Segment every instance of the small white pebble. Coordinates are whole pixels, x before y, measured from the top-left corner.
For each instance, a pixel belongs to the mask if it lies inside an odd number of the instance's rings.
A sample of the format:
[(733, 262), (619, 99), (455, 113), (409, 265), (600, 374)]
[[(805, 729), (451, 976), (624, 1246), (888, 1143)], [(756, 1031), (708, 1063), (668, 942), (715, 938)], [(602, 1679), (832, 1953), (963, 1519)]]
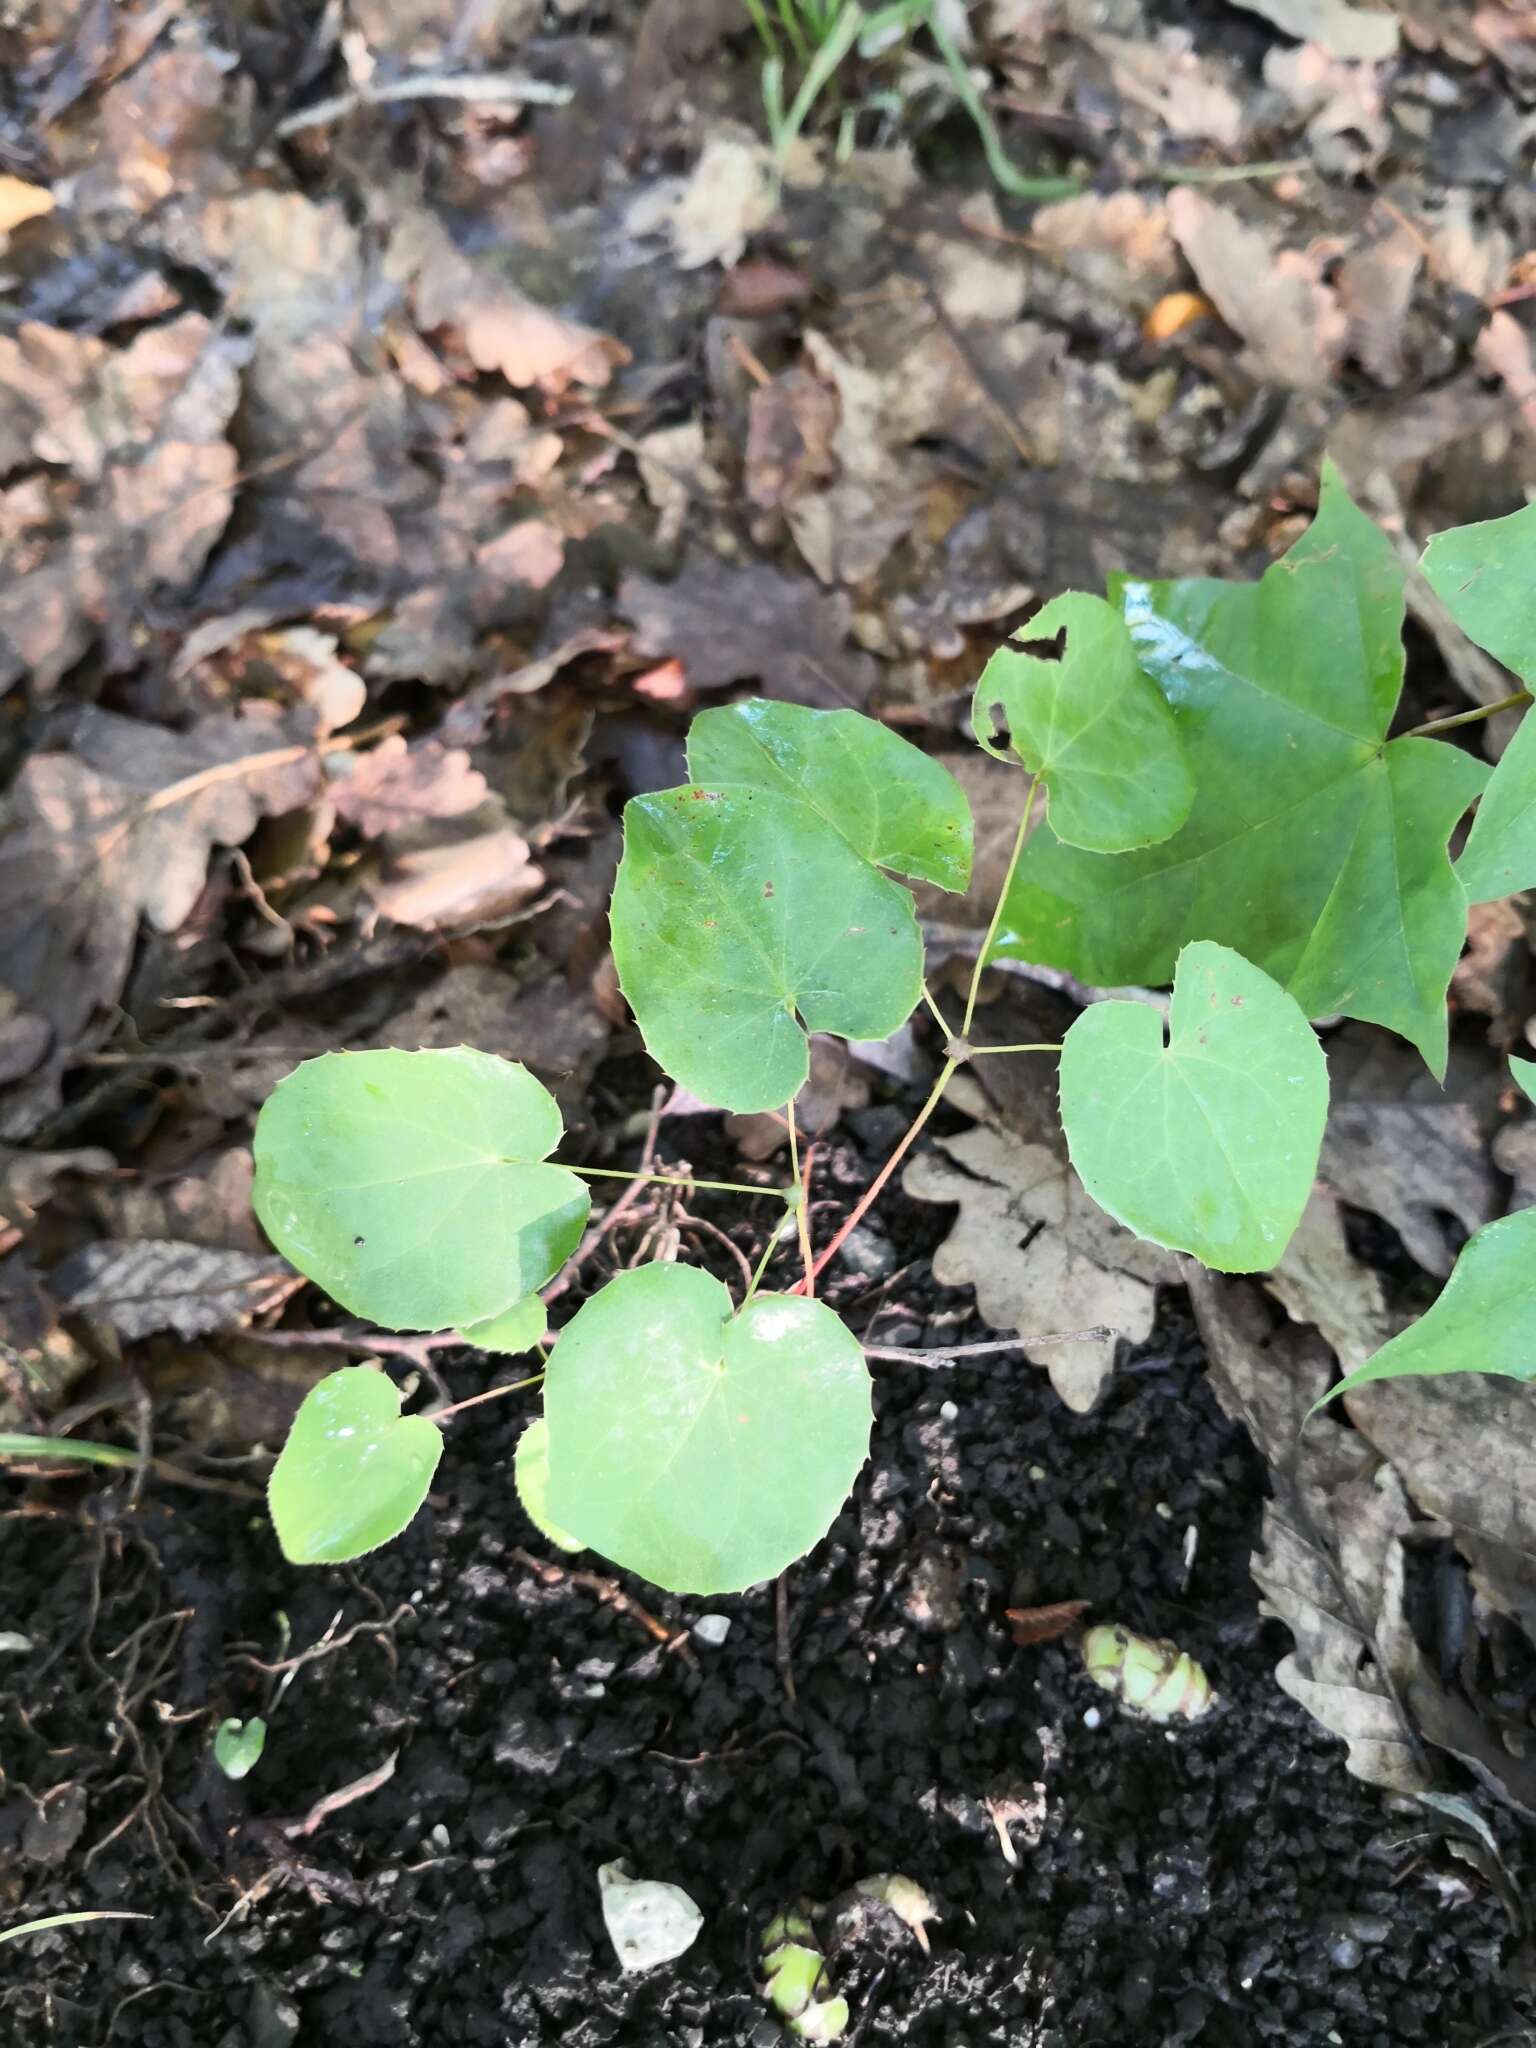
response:
[(1102, 1717), (1100, 1711), (1095, 1707), (1089, 1707), (1083, 1714), (1084, 1725), (1091, 1730), (1095, 1730), (1101, 1725)]
[(946, 1400), (941, 1404), (939, 1412), (941, 1419), (947, 1422), (953, 1422), (958, 1419), (959, 1411), (958, 1406), (952, 1401)]
[(1169, 1521), (1173, 1520), (1173, 1510), (1168, 1503), (1160, 1501), (1155, 1504), (1155, 1512), (1162, 1520)]
[(1028, 1475), (1031, 1480), (1037, 1482), (1044, 1480), (1046, 1476), (1045, 1468), (1038, 1465), (1031, 1465), (1028, 1471)]
[(439, 1823), (432, 1828), (430, 1839), (434, 1846), (441, 1852), (446, 1852), (450, 1846), (450, 1836), (445, 1824)]
[(691, 1634), (696, 1641), (709, 1648), (719, 1648), (725, 1643), (732, 1625), (730, 1617), (714, 1614), (704, 1614), (697, 1619), (692, 1626)]

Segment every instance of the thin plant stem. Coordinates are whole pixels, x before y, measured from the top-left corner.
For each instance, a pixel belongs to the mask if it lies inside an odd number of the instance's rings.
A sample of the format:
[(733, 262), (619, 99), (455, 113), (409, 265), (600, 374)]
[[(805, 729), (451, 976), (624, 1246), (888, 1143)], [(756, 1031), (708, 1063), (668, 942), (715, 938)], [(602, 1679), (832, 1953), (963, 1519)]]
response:
[(974, 1057), (986, 1054), (1013, 1054), (1037, 1052), (1059, 1052), (1064, 1048), (1057, 1042), (1033, 1044), (991, 1045), (970, 1045), (969, 1056)]
[(93, 1441), (17, 1434), (0, 1434), (0, 1461), (85, 1463), (152, 1474), (166, 1481), (235, 1498), (260, 1499), (260, 1490), (240, 1482), (192, 1472), (168, 1460)]
[(490, 1389), (447, 1407), (426, 1411), (425, 1419), (440, 1424), (476, 1406), (537, 1385), (544, 1379), (543, 1370), (516, 1383), (510, 1383)]
[[(877, 1199), (937, 1106), (950, 1080), (958, 1069), (961, 1062), (947, 1058), (926, 1100), (906, 1132), (831, 1241), (815, 1260), (810, 1279), (818, 1277)], [(811, 1286), (803, 1280), (793, 1292), (811, 1293)]]
[(797, 1206), (797, 1226), (804, 1270), (803, 1290), (807, 1296), (814, 1296), (814, 1285), (817, 1268), (814, 1264), (810, 1236), (807, 1194), (801, 1169), (798, 1144), (797, 1125), (792, 1098), (786, 1107), (792, 1171), (799, 1198)]
[(947, 1042), (953, 1034), (926, 982), (922, 983), (922, 998)]
[(777, 40), (763, 4), (763, 0), (743, 0), (758, 35), (769, 57), (777, 54)]
[(1002, 918), (1005, 906), (1023, 850), (1033, 827), (1034, 806), (1041, 779), (1038, 773), (1032, 780), (1001, 888), (971, 976), (961, 1028), (961, 1037), (967, 1037), (973, 1019), (983, 973)]
[(780, 1242), (787, 1225), (787, 1219), (785, 1223), (779, 1224), (769, 1235), (762, 1254), (752, 1275), (742, 1306), (746, 1306), (754, 1297), (760, 1286), (767, 1267)]
[(602, 1169), (585, 1166), (568, 1166), (567, 1170), (584, 1177), (614, 1178), (632, 1182), (651, 1182), (685, 1188), (729, 1192), (750, 1195), (772, 1194), (784, 1199), (790, 1191), (774, 1187), (670, 1175), (646, 1170)]
[(803, 64), (809, 61), (811, 52), (798, 19), (794, 0), (777, 0), (777, 9), (781, 25), (797, 61)]
[(864, 1346), (866, 1358), (938, 1368), (970, 1358), (1005, 1353), (1049, 1343), (1092, 1342), (1108, 1341), (1120, 1334), (1108, 1325), (1095, 1325), (1076, 1330), (1016, 1336), (1010, 1339), (980, 1342), (954, 1347), (925, 1350), (871, 1346)]
[(1531, 704), (1533, 700), (1531, 691), (1521, 689), (1493, 703), (1476, 707), (1461, 713), (1426, 722), (1412, 728), (1399, 737), (1425, 737), (1484, 720), (1502, 712)]
[(1170, 185), (1218, 185), (1253, 179), (1264, 179), (1311, 170), (1315, 167), (1309, 158), (1285, 160), (1271, 160), (1235, 165), (1164, 167), (1151, 170), (1146, 175), (1154, 181)]
[(789, 148), (799, 134), (816, 102), (855, 43), (866, 19), (863, 8), (854, 0), (847, 0), (827, 39), (814, 54), (797, 91), (774, 136), (774, 144), (780, 175)]

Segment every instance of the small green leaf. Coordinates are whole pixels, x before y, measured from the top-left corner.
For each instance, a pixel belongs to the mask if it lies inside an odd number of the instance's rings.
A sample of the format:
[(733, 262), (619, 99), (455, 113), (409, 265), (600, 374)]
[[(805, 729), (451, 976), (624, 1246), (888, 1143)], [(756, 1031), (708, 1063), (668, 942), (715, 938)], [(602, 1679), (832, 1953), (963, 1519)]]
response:
[(546, 1311), (542, 1298), (535, 1294), (519, 1299), (499, 1315), (461, 1329), (457, 1333), (469, 1344), (482, 1351), (513, 1355), (524, 1353), (534, 1348), (543, 1337), (546, 1326)]
[(1228, 1272), (1266, 1271), (1279, 1262), (1312, 1189), (1327, 1109), (1328, 1083), (1323, 1052), (1298, 1003), (1260, 970), (1227, 948), (1204, 942), (1185, 947), (1176, 966), (1166, 1046), (1160, 1016), (1142, 1002), (1103, 1001), (1083, 1012), (1067, 1032), (1060, 1063), (1061, 1112), (1073, 1165), (1094, 1201), (1138, 1235)]
[(1331, 1390), (1328, 1400), (1375, 1380), (1481, 1371), (1526, 1381), (1536, 1377), (1536, 1208), (1529, 1208), (1485, 1226), (1468, 1241), (1438, 1299), (1424, 1315)]
[(756, 699), (704, 712), (693, 722), (688, 739), (688, 771), (700, 783), (772, 792), (804, 803), (844, 838), (865, 861), (951, 891), (964, 890), (971, 876), (973, 825), (964, 794), (949, 770), (889, 729), (853, 711), (818, 711), (786, 703)]
[(236, 1781), (244, 1779), (260, 1760), (266, 1740), (267, 1724), (261, 1717), (254, 1717), (246, 1721), (229, 1717), (220, 1724), (214, 1739), (214, 1760), (226, 1777)]
[(535, 1527), (557, 1548), (576, 1553), (586, 1547), (581, 1540), (553, 1523), (548, 1514), (548, 1427), (546, 1419), (540, 1416), (529, 1422), (519, 1439), (514, 1458), (514, 1480), (520, 1503)]
[(255, 1132), (255, 1208), (279, 1252), (350, 1311), (389, 1329), (460, 1329), (496, 1316), (549, 1281), (579, 1240), (591, 1207), (587, 1189), (568, 1169), (543, 1163), (563, 1134), (554, 1097), (521, 1065), (462, 1047), (448, 1050), (335, 1053), (306, 1062), (284, 1079), (262, 1107)]
[(405, 1529), (423, 1504), (440, 1457), (442, 1442), (440, 1428), (422, 1416), (400, 1417), (400, 1390), (382, 1373), (367, 1367), (347, 1367), (325, 1377), (304, 1398), (268, 1483), (269, 1508), (284, 1556), (294, 1564), (338, 1563), (357, 1558), (392, 1540)]
[[(1420, 562), (1423, 573), (1456, 622), (1478, 644), (1515, 672), (1529, 689), (1536, 686), (1536, 507), (1534, 503), (1504, 518), (1468, 525), (1432, 537)], [(1456, 870), (1471, 903), (1490, 901), (1536, 885), (1536, 722), (1527, 714), (1494, 769)]]
[(870, 1377), (857, 1341), (830, 1309), (804, 1298), (759, 1294), (737, 1314), (723, 1285), (698, 1269), (659, 1264), (619, 1275), (583, 1306), (558, 1339), (544, 1387), (550, 1461), (549, 1512), (604, 1556), (670, 1590), (703, 1594), (739, 1590), (772, 1578), (824, 1536), (867, 1456), (872, 1410)]
[(625, 809), (625, 848), (609, 915), (619, 979), (653, 1058), (701, 1100), (736, 1111), (763, 1111), (791, 1100), (808, 1074), (808, 1031), (878, 1040), (900, 1027), (920, 999), (923, 949), (910, 894), (873, 863), (954, 885), (969, 872), (970, 822), (963, 795), (947, 772), (897, 735), (856, 714), (753, 703), (701, 715), (689, 747), (693, 785), (633, 799)]
[[(1142, 671), (1122, 613), (1099, 597), (1068, 592), (1049, 603), (1021, 632), (1030, 641), (1045, 641), (1065, 631), (1062, 659), (1045, 660), (1006, 645), (988, 660), (975, 692), (971, 722), (979, 744), (997, 759), (1016, 759), (1046, 785), (1052, 831), (1065, 845), (1113, 854), (1167, 840), (1185, 822), (1196, 791), (1172, 710), (1156, 686)], [(994, 741), (1006, 726), (1012, 752), (1001, 752)]]
[(1403, 573), (1392, 544), (1353, 504), (1330, 466), (1315, 524), (1257, 584), (1200, 579), (1122, 585), (1125, 614), (1142, 665), (1172, 706), (1197, 786), (1186, 823), (1162, 844), (1107, 856), (1063, 845), (1047, 821), (1033, 834), (1008, 897), (996, 950), (1106, 985), (1166, 982), (1181, 944), (1207, 938), (1233, 947), (1295, 993), (1314, 1017), (1340, 1011), (1384, 1024), (1413, 1041), (1438, 1075), (1447, 1057), (1446, 990), (1464, 938), (1465, 896), (1446, 851), (1451, 825), (1481, 787), (1487, 771), (1467, 753), (1440, 741), (1385, 739), (1402, 684)]
[(1514, 1079), (1532, 1102), (1536, 1104), (1536, 1062), (1511, 1055), (1509, 1063)]
[(1531, 504), (1507, 516), (1456, 528), (1433, 536), (1424, 549), (1420, 567), (1429, 583), (1465, 633), (1528, 684), (1536, 683), (1536, 607), (1531, 600), (1536, 581), (1536, 504)]

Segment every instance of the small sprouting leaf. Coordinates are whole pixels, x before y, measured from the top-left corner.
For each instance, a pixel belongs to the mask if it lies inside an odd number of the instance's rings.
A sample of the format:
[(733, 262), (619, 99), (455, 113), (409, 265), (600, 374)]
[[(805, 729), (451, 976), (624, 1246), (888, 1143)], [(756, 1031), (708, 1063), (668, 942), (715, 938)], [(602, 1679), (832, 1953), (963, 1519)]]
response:
[(688, 1894), (675, 1884), (634, 1878), (625, 1862), (617, 1861), (599, 1866), (598, 1878), (604, 1923), (624, 1971), (646, 1971), (680, 1956), (693, 1944), (703, 1924), (703, 1915)]
[[(1536, 508), (1536, 503), (1502, 518), (1461, 527), (1432, 537), (1420, 562), (1424, 575), (1458, 624), (1476, 642), (1517, 674), (1528, 689), (1536, 689), (1536, 607), (1531, 598), (1536, 582)], [(1456, 869), (1471, 903), (1490, 901), (1536, 885), (1536, 723), (1528, 713), (1496, 765)]]
[(1509, 1061), (1512, 1074), (1517, 1083), (1532, 1102), (1536, 1104), (1536, 1062), (1511, 1055)]
[[(1050, 824), (1058, 841), (1104, 854), (1122, 852), (1167, 840), (1187, 819), (1196, 793), (1180, 733), (1168, 702), (1140, 667), (1123, 614), (1099, 597), (1069, 592), (1051, 601), (1022, 631), (1022, 638), (1039, 643), (1066, 632), (1061, 660), (1044, 660), (1010, 645), (998, 648), (986, 665), (973, 697), (972, 726), (979, 744), (997, 759), (1017, 758), (1028, 772), (1040, 775), (1048, 794)], [(1007, 730), (1010, 752), (995, 745), (1001, 727)]]
[(263, 1106), (256, 1125), (254, 1202), (260, 1221), (277, 1249), (343, 1306), (387, 1329), (459, 1329), (498, 1316), (550, 1279), (579, 1240), (591, 1206), (587, 1189), (574, 1174), (545, 1160), (562, 1136), (561, 1113), (549, 1092), (521, 1065), (463, 1047), (445, 1050), (333, 1053), (305, 1062), (284, 1079)]
[(808, 1072), (807, 1032), (882, 1039), (903, 1024), (920, 998), (923, 948), (910, 894), (881, 867), (959, 887), (970, 870), (970, 819), (963, 795), (949, 773), (899, 736), (858, 715), (752, 703), (703, 714), (690, 740), (691, 785), (635, 798), (625, 808), (625, 848), (609, 916), (619, 980), (653, 1056), (681, 1084), (712, 1105), (745, 1112), (778, 1107), (796, 1095)]
[(1267, 1271), (1279, 1261), (1306, 1205), (1315, 1174), (1327, 1110), (1328, 1086), (1325, 1056), (1299, 1005), (1268, 976), (1228, 948), (1202, 941), (1184, 948), (1176, 966), (1166, 1045), (1160, 1015), (1141, 1002), (1103, 1001), (1083, 1012), (1067, 1032), (1060, 1063), (1061, 1112), (1072, 1162), (1090, 1195), (1112, 1216), (1142, 1237), (1228, 1272)]
[(267, 1725), (263, 1718), (254, 1717), (245, 1721), (235, 1718), (225, 1718), (216, 1732), (214, 1743), (214, 1760), (226, 1777), (236, 1781), (244, 1779), (259, 1761), (265, 1745)]
[(1493, 1373), (1527, 1382), (1536, 1376), (1536, 1208), (1528, 1208), (1483, 1227), (1466, 1243), (1438, 1299), (1424, 1315), (1331, 1390), (1327, 1400), (1373, 1381), (1415, 1375), (1432, 1376), (1475, 1371)]
[(853, 711), (818, 711), (787, 703), (759, 699), (702, 713), (691, 726), (688, 743), (689, 772), (698, 782), (773, 792), (804, 802), (872, 864), (952, 891), (966, 888), (971, 875), (973, 824), (962, 790), (947, 769), (887, 728)]
[(345, 1367), (321, 1380), (302, 1401), (268, 1484), (269, 1509), (284, 1555), (294, 1564), (338, 1563), (357, 1558), (392, 1540), (404, 1530), (424, 1502), (442, 1450), (440, 1428), (422, 1416), (400, 1416), (401, 1393), (385, 1374), (367, 1367)]
[(668, 1590), (703, 1594), (736, 1591), (772, 1578), (824, 1536), (867, 1456), (872, 1409), (870, 1376), (858, 1343), (837, 1316), (821, 1303), (797, 1297), (758, 1295), (737, 1313), (722, 1283), (698, 1269), (658, 1264), (621, 1274), (587, 1302), (560, 1335), (544, 1386), (550, 1462), (548, 1507), (558, 1524), (581, 1532), (589, 1547)]
[(1035, 831), (1008, 896), (996, 950), (1106, 985), (1166, 982), (1181, 944), (1209, 938), (1237, 949), (1294, 993), (1312, 1017), (1339, 1012), (1383, 1024), (1413, 1041), (1438, 1075), (1447, 1057), (1446, 991), (1465, 936), (1465, 897), (1446, 850), (1451, 828), (1487, 780), (1487, 768), (1460, 748), (1432, 739), (1385, 740), (1402, 685), (1403, 571), (1392, 544), (1353, 504), (1330, 466), (1314, 525), (1256, 584), (1200, 579), (1124, 583), (1120, 594), (1140, 662), (1171, 704), (1197, 785), (1188, 820), (1162, 844), (1108, 856), (1063, 845), (1048, 821)]
[(522, 1298), (498, 1315), (460, 1329), (457, 1333), (469, 1344), (482, 1351), (514, 1355), (530, 1351), (542, 1339), (546, 1326), (546, 1310), (542, 1298), (535, 1294)]
[(514, 1458), (514, 1479), (519, 1501), (531, 1521), (546, 1539), (562, 1550), (576, 1552), (586, 1547), (581, 1540), (553, 1523), (548, 1514), (548, 1424), (543, 1416), (530, 1420), (519, 1439)]

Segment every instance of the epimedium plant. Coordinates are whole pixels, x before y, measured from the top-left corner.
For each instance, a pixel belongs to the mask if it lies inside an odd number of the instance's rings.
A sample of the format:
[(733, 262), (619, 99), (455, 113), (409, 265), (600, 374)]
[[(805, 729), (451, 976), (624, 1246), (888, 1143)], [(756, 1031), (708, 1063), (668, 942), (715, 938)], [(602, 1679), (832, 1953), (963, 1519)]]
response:
[[(1526, 717), (1493, 770), (1441, 731), (1530, 700), (1528, 687), (1493, 706), (1389, 738), (1403, 683), (1404, 569), (1330, 468), (1314, 524), (1258, 582), (1116, 580), (1108, 599), (1073, 592), (1050, 603), (986, 665), (971, 713), (978, 744), (1022, 769), (1019, 832), (956, 1028), (925, 986), (923, 940), (907, 882), (966, 888), (973, 829), (961, 788), (941, 764), (866, 716), (756, 700), (701, 713), (689, 734), (686, 784), (630, 801), (610, 924), (619, 979), (651, 1054), (676, 1082), (713, 1107), (785, 1113), (793, 1181), (743, 1300), (703, 1270), (660, 1262), (619, 1274), (584, 1303), (545, 1355), (542, 1289), (579, 1244), (590, 1212), (583, 1170), (553, 1161), (564, 1132), (556, 1102), (523, 1067), (473, 1050), (331, 1053), (296, 1068), (265, 1103), (256, 1130), (256, 1209), (276, 1248), (345, 1307), (388, 1330), (456, 1331), (484, 1351), (539, 1352), (544, 1410), (520, 1439), (514, 1474), (522, 1504), (554, 1543), (588, 1548), (672, 1591), (718, 1594), (771, 1579), (825, 1534), (868, 1455), (873, 1383), (859, 1342), (815, 1292), (818, 1278), (899, 1164), (961, 1065), (978, 1056), (1058, 1054), (1062, 1118), (1072, 1161), (1092, 1199), (1136, 1234), (1229, 1273), (1273, 1268), (1302, 1216), (1317, 1166), (1329, 1094), (1319, 1019), (1354, 1016), (1400, 1032), (1443, 1077), (1448, 1047), (1447, 992), (1473, 903), (1536, 885), (1536, 723)], [(351, 1559), (397, 1535), (426, 1499), (451, 1409), (403, 1416), (398, 1388), (378, 1370), (349, 1366), (323, 1380), (303, 1402), (270, 1480), (270, 1510), (286, 1555), (303, 1564)], [(942, 1069), (908, 1132), (824, 1247), (811, 1244), (793, 1105), (808, 1072), (808, 1033), (883, 1039), (926, 1002), (946, 1034)], [(1437, 1304), (1345, 1381), (1467, 1370), (1536, 1375), (1536, 1209), (1490, 1224), (1470, 1241)], [(1421, 569), (1460, 626), (1530, 686), (1536, 678), (1536, 507), (1432, 540)], [(1002, 956), (1055, 965), (1094, 985), (1171, 984), (1166, 1020), (1145, 1000), (1102, 999), (1082, 1011), (1060, 1046), (980, 1047), (969, 1042), (983, 965)], [(798, 1240), (803, 1273), (779, 1292), (762, 1284), (775, 1252)], [(1515, 1061), (1514, 1078), (1536, 1101), (1536, 1062)], [(1475, 820), (1454, 862), (1451, 836), (1475, 802)]]

